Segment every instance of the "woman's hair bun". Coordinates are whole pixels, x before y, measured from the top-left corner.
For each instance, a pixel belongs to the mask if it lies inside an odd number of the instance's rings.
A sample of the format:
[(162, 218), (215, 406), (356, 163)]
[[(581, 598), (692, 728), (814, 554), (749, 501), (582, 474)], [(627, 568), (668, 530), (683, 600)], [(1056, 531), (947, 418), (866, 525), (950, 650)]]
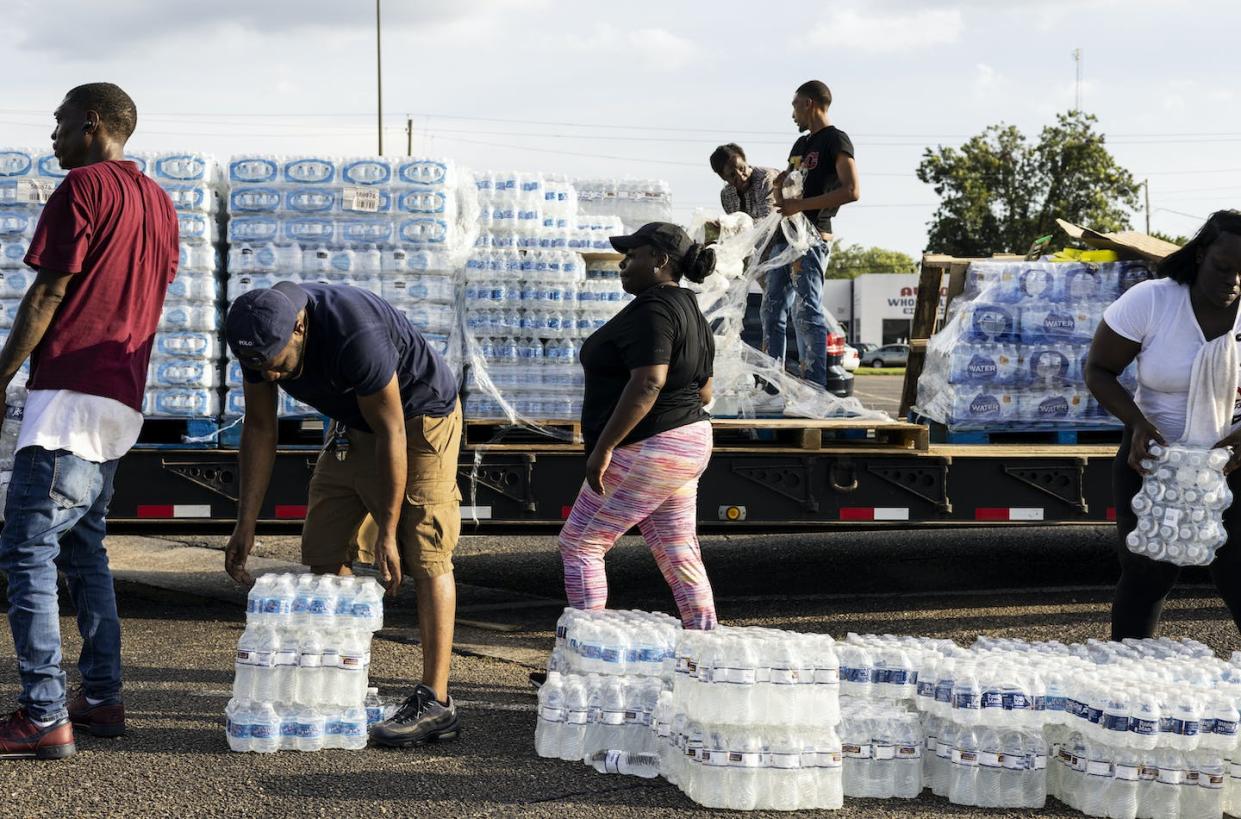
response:
[(694, 243), (686, 252), (681, 260), (681, 268), (683, 275), (691, 281), (697, 283), (701, 283), (714, 271), (715, 263), (715, 250), (698, 243)]

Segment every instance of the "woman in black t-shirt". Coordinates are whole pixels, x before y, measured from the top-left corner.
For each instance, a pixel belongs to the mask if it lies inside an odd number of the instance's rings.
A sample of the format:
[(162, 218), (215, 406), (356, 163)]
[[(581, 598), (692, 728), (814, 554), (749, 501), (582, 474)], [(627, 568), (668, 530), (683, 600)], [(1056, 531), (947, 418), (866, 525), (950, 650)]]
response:
[(626, 254), (621, 266), (621, 284), (637, 297), (583, 344), (580, 357), (586, 374), (582, 426), (587, 454), (587, 477), (559, 538), (568, 600), (575, 609), (603, 609), (608, 595), (603, 557), (621, 535), (637, 524), (673, 592), (683, 623), (687, 628), (709, 629), (716, 624), (713, 598), (696, 535), (697, 482), (709, 462), (713, 435), (705, 406), (711, 399), (714, 347), (712, 332), (692, 292), (677, 286), (683, 276), (700, 283), (714, 269), (714, 251), (691, 241), (681, 228), (667, 223), (649, 223), (630, 236), (612, 237), (613, 247)]

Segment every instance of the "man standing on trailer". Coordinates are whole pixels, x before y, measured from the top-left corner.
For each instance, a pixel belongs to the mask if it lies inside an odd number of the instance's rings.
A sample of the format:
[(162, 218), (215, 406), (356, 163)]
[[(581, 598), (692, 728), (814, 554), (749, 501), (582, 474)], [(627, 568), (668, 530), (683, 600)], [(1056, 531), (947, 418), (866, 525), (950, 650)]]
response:
[[(819, 386), (826, 385), (828, 323), (822, 300), (823, 283), (832, 239), (832, 219), (842, 205), (855, 202), (861, 197), (852, 141), (848, 136), (829, 122), (828, 111), (833, 97), (827, 85), (814, 79), (802, 84), (796, 91), (792, 104), (792, 117), (799, 130), (807, 133), (796, 141), (789, 155), (789, 168), (778, 176), (773, 185), (777, 208), (786, 219), (804, 211), (814, 230), (810, 248), (800, 260), (769, 272), (760, 312), (762, 318), (765, 350), (773, 358), (783, 361), (786, 347), (786, 317), (792, 308), (803, 377)], [(782, 187), (790, 171), (803, 172), (803, 197), (795, 199), (782, 197)]]
[[(7, 573), (9, 613), (21, 681), (20, 708), (0, 721), (0, 758), (64, 758), (75, 753), (73, 725), (98, 736), (119, 736), (125, 729), (121, 689), (120, 625), (104, 541), (106, 516), (118, 460), (137, 440), (143, 423), (141, 408), (150, 356), (166, 293), (179, 265), (178, 222), (170, 197), (122, 155), (138, 118), (130, 95), (112, 83), (90, 83), (70, 90), (54, 114), (53, 152), (67, 174), (45, 205), (24, 262), (39, 272), (24, 297), (0, 357), (0, 408), (10, 383), (28, 356), (31, 360), (31, 377), (0, 537), (0, 567)], [(57, 570), (65, 572), (83, 642), (79, 662), (81, 685), (68, 700), (61, 663)]]
[[(241, 484), (238, 519), (226, 551), (226, 570), (238, 583), (253, 583), (244, 566), (254, 543), (255, 526), (270, 480), (277, 444), (277, 386), (334, 421), (309, 486), (309, 505), (302, 536), (302, 559), (315, 573), (348, 575), (353, 558), (376, 563), (389, 594), (395, 596), (405, 573), (414, 577), (423, 654), (423, 679), (393, 717), (372, 727), (372, 742), (401, 747), (457, 737), (460, 722), (448, 689), (456, 600), (452, 556), (460, 531), (460, 494), (456, 482), (462, 420), (455, 378), (443, 358), (402, 314), (374, 294), (356, 287), (279, 282), (272, 288), (243, 293), (230, 307), (225, 323), (226, 340), (244, 369), (245, 416), (240, 445)], [(368, 515), (375, 522), (374, 555), (367, 554), (369, 538), (357, 536)]]

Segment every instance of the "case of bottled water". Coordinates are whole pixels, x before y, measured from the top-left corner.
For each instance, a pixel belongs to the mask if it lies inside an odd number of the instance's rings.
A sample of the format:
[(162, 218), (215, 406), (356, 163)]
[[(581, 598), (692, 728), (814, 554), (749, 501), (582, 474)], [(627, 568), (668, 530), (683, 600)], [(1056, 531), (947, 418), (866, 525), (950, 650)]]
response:
[[(931, 339), (919, 384), (917, 412), (954, 430), (1055, 429), (1114, 426), (1119, 423), (1106, 414), (1085, 388), (1085, 362), (1092, 336), (1108, 304), (1130, 287), (1152, 275), (1143, 262), (1079, 263), (979, 261), (969, 265), (962, 294), (952, 301), (942, 329)], [(1135, 368), (1131, 366), (1122, 376), (1122, 383), (1133, 388)]]
[(1150, 471), (1144, 477), (1142, 488), (1130, 503), (1137, 518), (1137, 527), (1126, 536), (1126, 546), (1136, 554), (1182, 566), (1206, 566), (1213, 562), (1216, 552), (1227, 540), (1222, 514), (1231, 505), (1233, 497), (1222, 470), (1230, 458), (1226, 449), (1209, 450), (1179, 445), (1161, 446), (1155, 445), (1150, 448), (1151, 458), (1144, 464)]
[(376, 689), (367, 687), (371, 634), (383, 626), (383, 589), (372, 579), (312, 575), (261, 575), (247, 597), (247, 627), (237, 643), (233, 695), (226, 708), (226, 733), (231, 751), (273, 752), (283, 750), (361, 749), (366, 746), (368, 725), (383, 717), (385, 711)]

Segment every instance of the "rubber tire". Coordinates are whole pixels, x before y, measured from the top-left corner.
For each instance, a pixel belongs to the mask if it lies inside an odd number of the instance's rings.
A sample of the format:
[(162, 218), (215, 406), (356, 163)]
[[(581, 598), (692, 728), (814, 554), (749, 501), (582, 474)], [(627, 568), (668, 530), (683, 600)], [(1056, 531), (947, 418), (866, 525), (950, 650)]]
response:
[(880, 359), (876, 359), (872, 362), (871, 367), (876, 369), (885, 367), (884, 361)]

